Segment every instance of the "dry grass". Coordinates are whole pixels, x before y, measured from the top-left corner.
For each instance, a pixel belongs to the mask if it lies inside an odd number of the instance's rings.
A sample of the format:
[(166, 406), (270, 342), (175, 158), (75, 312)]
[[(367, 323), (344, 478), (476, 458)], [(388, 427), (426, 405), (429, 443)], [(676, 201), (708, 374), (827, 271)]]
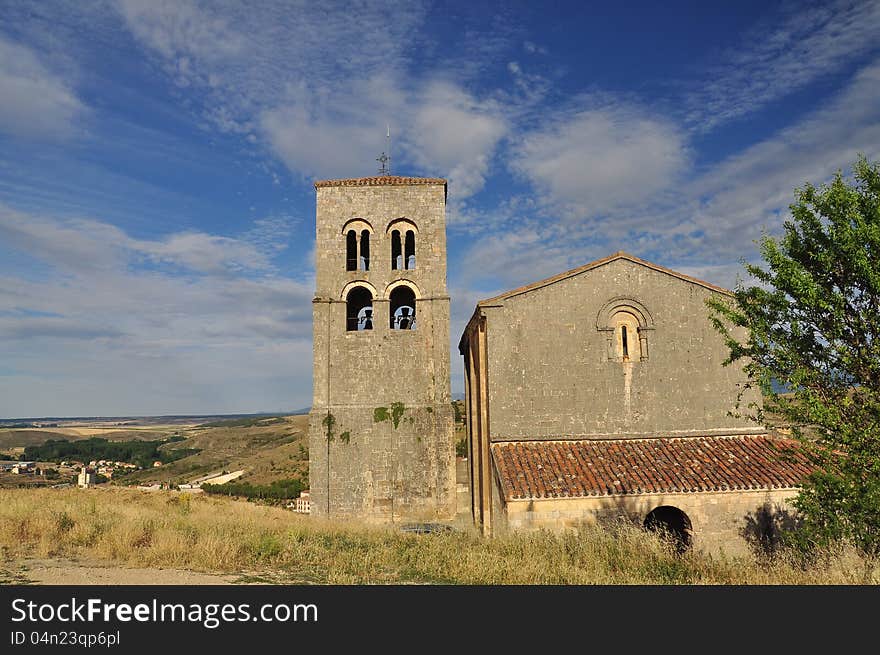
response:
[(653, 538), (635, 529), (593, 530), (579, 536), (540, 533), (485, 540), (468, 533), (419, 535), (405, 534), (384, 528), (324, 523), (280, 509), (221, 498), (160, 493), (151, 494), (124, 489), (82, 490), (3, 490), (0, 505), (0, 545), (5, 561), (24, 557), (100, 559), (118, 566), (163, 567), (215, 572), (245, 572), (265, 581), (332, 583), (593, 584), (849, 584), (880, 580), (877, 572), (851, 553), (840, 554), (809, 570), (778, 562), (769, 567), (749, 558), (712, 558), (697, 554), (678, 559)]

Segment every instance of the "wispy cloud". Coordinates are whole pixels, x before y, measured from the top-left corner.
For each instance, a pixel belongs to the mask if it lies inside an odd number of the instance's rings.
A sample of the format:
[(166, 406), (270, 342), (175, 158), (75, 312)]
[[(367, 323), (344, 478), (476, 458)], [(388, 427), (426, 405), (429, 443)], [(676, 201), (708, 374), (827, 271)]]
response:
[(759, 237), (763, 226), (775, 229), (788, 214), (788, 206), (794, 199), (792, 190), (808, 181), (817, 184), (827, 181), (839, 169), (846, 173), (860, 151), (873, 160), (880, 158), (880, 60), (876, 60), (858, 72), (836, 97), (771, 137), (746, 148), (741, 152), (719, 163), (689, 185), (688, 193), (689, 211), (683, 213), (682, 206), (673, 211), (688, 218), (685, 227), (702, 233), (698, 246), (705, 252), (714, 252), (723, 257), (735, 258), (737, 253), (753, 250), (752, 241)]
[[(371, 3), (355, 6), (346, 3), (326, 4), (318, 12), (311, 3), (273, 0), (261, 3), (258, 12), (245, 4), (227, 3), (212, 5), (185, 0), (172, 2), (154, 2), (150, 0), (122, 0), (119, 6), (124, 23), (139, 42), (162, 63), (165, 69), (179, 85), (190, 86), (207, 94), (211, 101), (203, 103), (206, 117), (216, 120), (217, 128), (258, 129), (255, 121), (263, 111), (275, 109), (304, 93), (331, 96), (345, 88), (349, 82), (398, 72), (404, 50), (416, 46), (412, 38), (425, 12), (417, 2), (402, 6), (391, 3)], [(393, 21), (387, 20), (390, 12), (395, 16)]]
[(864, 1), (838, 0), (816, 4), (792, 3), (782, 22), (760, 24), (744, 35), (738, 48), (729, 50), (720, 55), (719, 61), (701, 76), (698, 89), (692, 92), (686, 100), (688, 108), (685, 122), (702, 131), (708, 131), (721, 124), (743, 116), (841, 70), (844, 66), (880, 47), (880, 4), (872, 0)]
[(247, 45), (245, 37), (232, 25), (230, 20), (194, 2), (186, 0), (120, 0), (118, 7), (136, 38), (155, 50), (171, 64), (171, 70), (181, 84), (189, 84), (195, 81), (211, 85), (210, 79), (195, 80), (190, 78), (200, 73), (195, 66), (224, 62), (241, 53)]
[[(464, 286), (489, 283), (509, 288), (589, 261), (622, 248), (725, 286), (733, 286), (742, 270), (739, 260), (756, 258), (756, 242), (764, 231), (776, 232), (788, 215), (794, 189), (809, 181), (817, 185), (830, 179), (837, 170), (847, 171), (860, 151), (873, 160), (880, 158), (880, 63), (879, 59), (860, 69), (836, 96), (784, 129), (697, 173), (685, 168), (687, 141), (672, 127), (667, 140), (658, 137), (669, 123), (641, 118), (619, 123), (633, 129), (614, 129), (611, 118), (601, 115), (596, 122), (607, 127), (592, 133), (592, 117), (575, 113), (533, 135), (527, 135), (515, 166), (538, 187), (544, 201), (536, 205), (527, 193), (509, 200), (492, 213), (471, 212), (461, 218), (458, 229), (487, 226), (492, 238), (485, 237), (462, 252), (456, 282)], [(648, 134), (644, 148), (627, 148), (627, 139), (639, 144), (639, 133)], [(577, 129), (586, 124), (582, 142)], [(649, 129), (637, 129), (640, 119)], [(672, 153), (670, 159), (652, 153)], [(682, 180), (675, 177), (680, 172), (688, 173)]]
[(16, 137), (44, 139), (67, 139), (77, 132), (79, 119), (86, 113), (86, 107), (66, 80), (54, 72), (28, 47), (0, 37), (0, 131)]
[(393, 160), (399, 171), (406, 167), (452, 178), (456, 195), (462, 198), (482, 189), (496, 146), (507, 128), (500, 106), (465, 90), (459, 80), (435, 73), (417, 77), (410, 74), (414, 50), (425, 43), (426, 36), (418, 30), (426, 12), (418, 3), (345, 5), (318, 12), (305, 3), (263, 3), (258, 13), (234, 6), (208, 7), (189, 2), (150, 2), (123, 0), (121, 12), (133, 35), (161, 61), (168, 75), (180, 86), (193, 86), (206, 94), (203, 116), (221, 131), (239, 133), (264, 145), (302, 178), (373, 174), (375, 157), (384, 149), (385, 126), (390, 123), (394, 138)]
[[(308, 404), (309, 357), (311, 330), (311, 284), (276, 275), (272, 261), (280, 248), (270, 235), (279, 233), (278, 223), (266, 220), (254, 227), (258, 240), (193, 232), (173, 234), (157, 240), (136, 239), (117, 227), (94, 220), (71, 221), (31, 215), (0, 207), (0, 243), (4, 252), (38, 261), (45, 272), (39, 279), (28, 279), (9, 269), (0, 274), (0, 358), (12, 367), (29, 371), (59, 393), (52, 406), (79, 415), (118, 403), (121, 411), (139, 413), (247, 408), (281, 409)], [(40, 413), (37, 399), (30, 398), (27, 385), (22, 386), (0, 380), (0, 415), (17, 416)], [(277, 384), (280, 379), (298, 378), (299, 396), (290, 396), (290, 387)], [(248, 380), (249, 389), (233, 400), (239, 377)], [(87, 389), (71, 384), (81, 374), (91, 381)], [(167, 398), (165, 388), (177, 388), (178, 399)]]

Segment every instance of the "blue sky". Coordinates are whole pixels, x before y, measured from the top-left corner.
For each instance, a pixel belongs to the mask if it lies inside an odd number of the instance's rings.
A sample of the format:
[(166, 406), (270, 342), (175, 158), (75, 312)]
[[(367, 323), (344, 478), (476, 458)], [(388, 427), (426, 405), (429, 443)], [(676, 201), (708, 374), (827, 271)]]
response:
[[(880, 159), (880, 2), (411, 3), (214, 2), (142, 0), (21, 2), (0, 0), (0, 417), (279, 411), (310, 405), (315, 179), (372, 175), (390, 123), (394, 173), (448, 177), (449, 290), (452, 296), (453, 344), (477, 300), (622, 250), (721, 285), (734, 286), (744, 257), (754, 261), (761, 229), (778, 232), (796, 186), (827, 181), (838, 168), (847, 171), (859, 152)], [(460, 362), (453, 353), (453, 392), (463, 387)]]

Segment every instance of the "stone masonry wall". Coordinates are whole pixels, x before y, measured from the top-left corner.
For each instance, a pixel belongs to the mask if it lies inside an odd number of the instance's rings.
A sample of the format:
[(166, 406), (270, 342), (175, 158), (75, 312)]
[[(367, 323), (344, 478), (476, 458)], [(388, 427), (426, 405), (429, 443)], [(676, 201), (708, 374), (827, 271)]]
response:
[[(449, 372), (449, 300), (446, 289), (445, 192), (444, 184), (414, 184), (410, 185), (321, 186), (317, 190), (316, 294), (313, 303), (314, 333), (314, 393), (310, 424), (310, 485), (313, 513), (334, 518), (353, 517), (376, 521), (453, 516), (455, 509), (454, 444)], [(390, 222), (403, 217), (417, 225), (415, 270), (391, 270), (391, 237), (385, 232)], [(403, 280), (417, 287), (416, 330), (390, 330), (388, 286)], [(373, 330), (346, 331), (345, 293), (353, 281), (375, 291)], [(360, 218), (372, 227), (369, 271), (346, 271), (345, 222)], [(389, 413), (394, 402), (405, 407), (396, 428), (390, 419), (376, 422), (378, 407)]]
[(748, 536), (756, 536), (755, 526), (760, 523), (759, 513), (765, 508), (777, 513), (790, 514), (793, 510), (789, 502), (798, 494), (794, 489), (772, 490), (684, 493), (608, 497), (598, 497), (508, 501), (495, 518), (494, 531), (547, 529), (558, 531), (577, 528), (604, 520), (624, 517), (641, 526), (649, 512), (660, 506), (673, 506), (683, 511), (691, 521), (693, 532), (693, 547), (700, 550), (731, 555), (746, 554), (750, 548)]
[[(482, 309), (487, 319), (488, 376), (490, 381), (488, 404), (492, 440), (574, 437), (670, 436), (688, 434), (728, 434), (760, 430), (746, 419), (729, 416), (746, 377), (739, 366), (722, 367), (728, 349), (709, 321), (705, 301), (714, 291), (623, 258)], [(618, 296), (635, 300), (649, 312), (653, 328), (640, 333), (647, 339), (647, 359), (640, 362), (638, 336), (631, 335), (630, 348), (635, 351), (631, 362), (609, 361), (609, 333), (597, 329), (597, 317), (607, 302)], [(754, 389), (744, 396), (744, 404), (760, 399)]]

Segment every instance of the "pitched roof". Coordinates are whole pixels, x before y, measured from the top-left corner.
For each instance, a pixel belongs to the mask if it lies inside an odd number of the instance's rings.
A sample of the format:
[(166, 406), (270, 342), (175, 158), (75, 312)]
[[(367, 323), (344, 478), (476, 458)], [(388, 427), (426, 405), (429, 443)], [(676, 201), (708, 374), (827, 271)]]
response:
[(491, 298), (479, 301), (477, 306), (493, 304), (510, 298), (554, 283), (599, 267), (617, 260), (626, 260), (695, 284), (726, 295), (732, 295), (730, 290), (647, 261), (623, 251), (619, 251), (609, 256), (536, 282), (516, 288)]
[(315, 188), (325, 187), (346, 186), (397, 186), (420, 185), (447, 185), (447, 180), (440, 178), (428, 178), (396, 176), (375, 176), (371, 177), (341, 179), (337, 179), (317, 181), (314, 184)]
[(627, 495), (657, 493), (793, 488), (799, 485), (811, 471), (804, 454), (797, 449), (797, 441), (759, 436), (587, 440), (498, 442), (491, 445), (491, 450), (505, 500)]

